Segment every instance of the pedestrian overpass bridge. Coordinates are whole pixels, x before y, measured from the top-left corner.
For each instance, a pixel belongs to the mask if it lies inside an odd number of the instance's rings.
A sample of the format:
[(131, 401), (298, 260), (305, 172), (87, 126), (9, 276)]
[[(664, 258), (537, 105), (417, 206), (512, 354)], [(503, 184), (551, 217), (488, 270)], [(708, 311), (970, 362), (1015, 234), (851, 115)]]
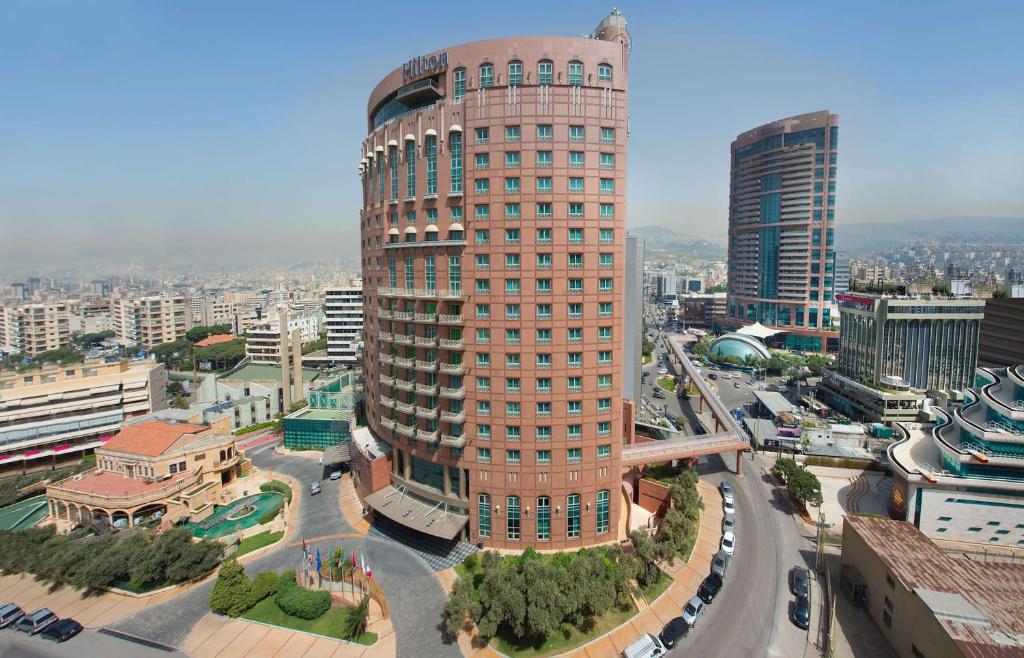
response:
[[(706, 404), (713, 420), (707, 428), (708, 434), (690, 436), (678, 435), (669, 439), (631, 444), (623, 447), (621, 458), (623, 466), (639, 466), (678, 459), (686, 459), (713, 454), (736, 453), (736, 474), (742, 475), (742, 453), (749, 445), (749, 440), (745, 432), (722, 402), (713, 392), (683, 349), (680, 342), (664, 336), (663, 341), (669, 352), (673, 363), (679, 365), (697, 389), (700, 400), (698, 418), (703, 413)], [(658, 428), (665, 433), (665, 428)]]

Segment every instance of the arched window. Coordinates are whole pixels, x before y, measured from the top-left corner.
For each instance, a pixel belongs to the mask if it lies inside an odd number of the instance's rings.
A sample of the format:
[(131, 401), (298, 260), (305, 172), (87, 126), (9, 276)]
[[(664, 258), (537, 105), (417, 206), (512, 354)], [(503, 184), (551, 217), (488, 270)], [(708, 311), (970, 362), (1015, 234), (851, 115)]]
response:
[(609, 530), (609, 517), (610, 495), (608, 490), (602, 490), (597, 493), (596, 504), (596, 530), (597, 534), (607, 533)]
[(491, 499), (489, 494), (482, 493), (478, 495), (478, 535), (481, 537), (491, 537), (491, 510), (490, 503)]
[(541, 496), (537, 498), (537, 540), (550, 540), (550, 515), (551, 507), (550, 498), (546, 496)]
[(462, 67), (454, 69), (453, 76), (453, 94), (455, 103), (459, 103), (465, 94), (466, 88), (466, 70)]
[(574, 86), (581, 86), (583, 83), (583, 64), (578, 61), (570, 61), (568, 67), (569, 72), (568, 75), (568, 84)]
[(521, 61), (515, 60), (508, 63), (508, 86), (518, 86), (522, 85), (523, 79), (523, 66)]
[(489, 64), (483, 64), (479, 67), (480, 87), (483, 88), (489, 88), (493, 86), (493, 65)]
[(580, 494), (570, 494), (567, 498), (567, 537), (571, 539), (580, 537)]
[(550, 60), (544, 59), (546, 60), (540, 60), (538, 64), (538, 84), (542, 86), (550, 86), (553, 82), (553, 62)]
[(607, 64), (598, 64), (598, 77), (599, 81), (612, 81), (612, 67)]
[(520, 500), (518, 496), (507, 496), (506, 524), (507, 526), (506, 538), (510, 540), (520, 540)]

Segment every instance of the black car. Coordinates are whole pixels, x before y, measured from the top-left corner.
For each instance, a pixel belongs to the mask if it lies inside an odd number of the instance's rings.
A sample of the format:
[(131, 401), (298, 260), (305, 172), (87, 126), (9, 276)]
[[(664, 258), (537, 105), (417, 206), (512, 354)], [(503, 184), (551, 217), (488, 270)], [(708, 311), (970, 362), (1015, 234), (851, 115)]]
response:
[(794, 567), (791, 572), (790, 585), (792, 593), (798, 596), (807, 596), (809, 591), (809, 578), (807, 570), (801, 567)]
[(721, 589), (723, 584), (723, 580), (718, 574), (712, 573), (704, 580), (699, 589), (697, 594), (706, 604), (710, 604)]
[(39, 634), (43, 637), (56, 642), (63, 642), (73, 637), (83, 630), (83, 626), (78, 622), (72, 619), (64, 619), (50, 625)]
[(806, 595), (798, 595), (793, 603), (792, 612), (792, 619), (795, 625), (805, 630), (809, 628), (810, 616), (809, 602)]
[(685, 634), (689, 628), (682, 617), (676, 617), (667, 624), (659, 635), (659, 638), (665, 648), (672, 649)]

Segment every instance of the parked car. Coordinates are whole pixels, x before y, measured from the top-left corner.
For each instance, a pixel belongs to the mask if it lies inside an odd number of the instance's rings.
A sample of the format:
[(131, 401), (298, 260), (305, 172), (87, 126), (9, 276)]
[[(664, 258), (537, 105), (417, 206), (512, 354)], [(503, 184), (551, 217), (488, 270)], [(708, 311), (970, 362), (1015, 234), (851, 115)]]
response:
[(668, 374), (668, 372), (667, 368), (663, 367), (659, 368), (658, 373), (660, 375), (664, 375)]
[(723, 534), (726, 532), (734, 532), (735, 528), (735, 524), (734, 517), (730, 516), (723, 516), (722, 528)]
[(719, 483), (719, 488), (723, 498), (732, 499), (733, 495), (733, 491), (730, 483), (724, 480)]
[(806, 596), (809, 591), (809, 575), (806, 569), (802, 567), (794, 567), (790, 573), (790, 589), (793, 594), (799, 596)]
[(730, 560), (729, 556), (722, 551), (719, 551), (713, 560), (711, 570), (713, 574), (717, 574), (720, 578), (724, 579)]
[(726, 515), (735, 515), (735, 507), (734, 502), (731, 498), (723, 501), (723, 510)]
[(646, 634), (626, 647), (622, 652), (623, 658), (658, 658), (666, 653), (665, 647), (661, 644), (660, 640), (651, 634)]
[(0, 628), (7, 628), (13, 624), (24, 615), (24, 611), (17, 605), (13, 603), (10, 603), (0, 607)]
[(339, 470), (335, 470), (331, 472), (330, 476), (330, 480), (338, 480), (342, 477), (342, 472), (339, 468)]
[(721, 541), (720, 549), (730, 556), (734, 555), (736, 538), (733, 532), (727, 532), (723, 534)]
[(683, 618), (688, 627), (693, 628), (704, 611), (705, 607), (704, 602), (697, 596), (693, 596), (683, 608)]
[(741, 383), (737, 381), (738, 382), (734, 382), (734, 387), (737, 388), (741, 388)]
[(35, 635), (50, 625), (58, 621), (58, 617), (50, 610), (46, 608), (42, 608), (28, 615), (23, 616), (15, 623), (14, 628), (19, 631)]
[(723, 584), (722, 576), (713, 573), (705, 578), (698, 590), (697, 594), (706, 604), (710, 604), (721, 589)]
[(321, 486), (319, 482), (314, 482), (309, 484), (310, 495), (315, 495), (321, 493)]
[(83, 630), (83, 626), (78, 622), (72, 619), (62, 619), (50, 625), (40, 633), (40, 636), (56, 642), (63, 642), (73, 637)]
[(661, 399), (665, 399), (666, 396), (661, 388), (657, 388), (654, 390), (653, 397)]
[(804, 595), (798, 595), (795, 600), (792, 607), (792, 620), (795, 625), (805, 630), (809, 628), (810, 618), (810, 610), (808, 597)]
[(667, 624), (659, 635), (659, 639), (666, 649), (672, 649), (685, 634), (688, 630), (688, 626), (683, 617), (676, 617)]

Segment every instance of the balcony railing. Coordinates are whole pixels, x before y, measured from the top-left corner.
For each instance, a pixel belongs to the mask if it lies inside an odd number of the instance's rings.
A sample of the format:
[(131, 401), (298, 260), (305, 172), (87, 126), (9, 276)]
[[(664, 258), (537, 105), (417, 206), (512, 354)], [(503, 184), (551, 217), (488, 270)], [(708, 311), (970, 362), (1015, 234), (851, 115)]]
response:
[(384, 353), (379, 353), (378, 358), (381, 363), (393, 364), (394, 358), (392, 355)]
[(417, 429), (416, 434), (417, 441), (418, 440), (424, 441), (428, 443), (436, 443), (438, 440), (439, 431), (430, 431), (421, 429)]
[(415, 404), (397, 401), (394, 403), (395, 409), (403, 413), (410, 414), (415, 413)]
[(450, 349), (464, 349), (464, 341), (461, 339), (446, 339), (442, 338), (439, 342), (441, 348)]
[(415, 336), (415, 345), (419, 346), (428, 347), (435, 347), (437, 344), (437, 338), (435, 337)]
[(63, 479), (49, 486), (49, 488), (63, 492), (68, 497), (77, 502), (100, 506), (106, 508), (122, 508), (131, 507), (168, 497), (198, 482), (201, 476), (201, 468), (183, 478), (162, 486), (154, 486), (151, 490), (130, 496), (106, 496), (89, 493), (67, 487), (68, 484), (81, 476), (87, 478), (97, 470), (93, 468), (78, 475)]
[(389, 386), (394, 386), (395, 380), (393, 377), (382, 374), (378, 377), (381, 383)]
[(446, 434), (442, 434), (441, 439), (441, 444), (448, 447), (456, 448), (460, 448), (464, 447), (466, 440), (466, 435), (464, 433), (456, 436)]
[(459, 324), (463, 323), (463, 315), (451, 315), (443, 314), (438, 316), (438, 320), (440, 324), (452, 325)]
[(385, 396), (380, 396), (380, 402), (381, 406), (388, 408), (394, 408), (396, 402), (392, 398)]
[(436, 407), (432, 408), (417, 406), (416, 409), (416, 413), (417, 417), (429, 419), (437, 419), (439, 410)]
[(440, 395), (442, 398), (457, 399), (461, 399), (465, 397), (465, 388), (463, 387), (454, 388), (450, 387), (440, 387)]
[(393, 430), (396, 428), (396, 421), (389, 418), (383, 417), (379, 420), (383, 426)]
[(394, 320), (403, 321), (409, 321), (413, 320), (414, 313), (406, 311), (395, 311), (391, 313)]
[(393, 342), (399, 344), (412, 345), (414, 341), (413, 337), (407, 335), (395, 334), (393, 338)]
[(440, 370), (442, 373), (453, 374), (464, 374), (465, 370), (464, 364), (460, 363), (440, 363)]
[(414, 360), (411, 358), (395, 356), (394, 361), (395, 365), (405, 368), (412, 368), (414, 365)]
[(440, 414), (443, 421), (451, 423), (464, 423), (466, 417), (464, 411), (455, 412), (445, 411), (441, 411)]
[(436, 372), (438, 365), (438, 360), (427, 361), (421, 360), (416, 360), (415, 367), (417, 370), (429, 372)]
[(415, 426), (407, 425), (400, 423), (396, 423), (394, 429), (399, 433), (405, 436), (410, 437), (414, 436), (416, 432)]
[(431, 323), (436, 322), (437, 318), (437, 313), (414, 313), (414, 320), (417, 322), (424, 322)]
[(380, 341), (391, 342), (394, 340), (394, 335), (390, 332), (386, 332), (382, 331), (378, 333), (378, 337)]
[(415, 386), (415, 391), (417, 394), (430, 395), (436, 395), (438, 391), (438, 386), (435, 384), (427, 384), (417, 383)]

